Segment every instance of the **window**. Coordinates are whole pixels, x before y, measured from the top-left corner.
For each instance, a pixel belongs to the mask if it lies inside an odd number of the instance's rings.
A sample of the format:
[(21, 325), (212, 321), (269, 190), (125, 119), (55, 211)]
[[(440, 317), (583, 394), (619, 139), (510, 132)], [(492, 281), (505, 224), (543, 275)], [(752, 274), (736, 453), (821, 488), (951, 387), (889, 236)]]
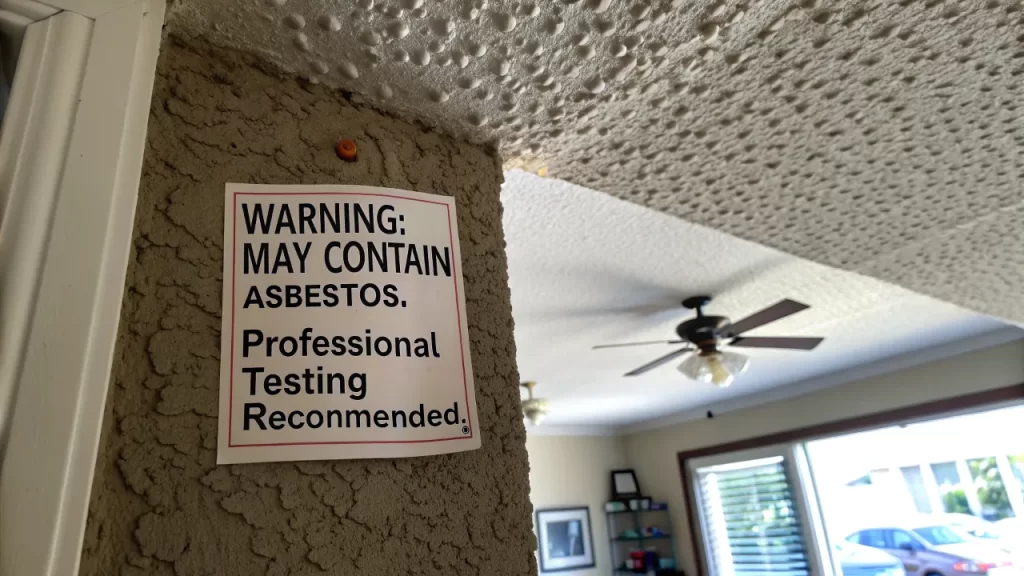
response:
[(951, 513), (971, 514), (972, 513), (966, 493), (962, 487), (960, 474), (954, 462), (944, 462), (931, 464), (932, 471), (940, 491), (944, 512)]
[(930, 544), (935, 545), (956, 544), (966, 542), (963, 538), (945, 526), (931, 526), (913, 529), (915, 532)]
[[(978, 443), (1005, 437), (995, 415), (1006, 413), (1014, 423), (1024, 417), (1024, 405), (948, 418), (930, 420), (842, 434), (702, 456), (681, 454), (687, 492), (692, 498), (695, 531), (705, 576), (903, 576), (903, 567), (893, 556), (907, 558), (912, 552), (973, 540), (959, 527), (989, 524), (969, 513), (973, 510), (994, 513), (1007, 510), (1006, 500), (1019, 509), (1024, 503), (1016, 498), (1018, 472), (1024, 472), (1024, 456), (1018, 443), (1003, 442), (995, 457), (976, 457)], [(931, 523), (922, 513), (940, 513), (944, 511), (962, 514), (947, 514)], [(893, 518), (905, 518), (905, 524), (891, 524)]]
[(888, 547), (886, 542), (885, 535), (883, 530), (873, 529), (875, 530), (865, 530), (858, 533), (851, 537), (855, 543), (876, 548), (886, 548)]
[(891, 543), (888, 547), (892, 549), (909, 549), (918, 550), (924, 547), (909, 533), (903, 530), (890, 530)]
[(1023, 497), (1024, 495), (1024, 453), (1011, 455), (1008, 456), (1011, 472), (1014, 477)]
[(1018, 454), (1009, 456), (1010, 461), (1014, 475), (1020, 484), (1024, 485), (1024, 453)]
[(762, 576), (809, 576), (810, 570), (803, 529), (785, 456), (774, 457), (693, 468), (696, 489), (709, 573), (713, 576), (753, 575)]
[(981, 509), (981, 515), (986, 519), (994, 521), (1013, 516), (1014, 512), (1008, 496), (1006, 488), (995, 457), (968, 460), (967, 464), (970, 471)]
[(959, 486), (961, 482), (959, 473), (954, 462), (950, 462), (930, 464), (936, 481), (940, 487), (953, 488)]

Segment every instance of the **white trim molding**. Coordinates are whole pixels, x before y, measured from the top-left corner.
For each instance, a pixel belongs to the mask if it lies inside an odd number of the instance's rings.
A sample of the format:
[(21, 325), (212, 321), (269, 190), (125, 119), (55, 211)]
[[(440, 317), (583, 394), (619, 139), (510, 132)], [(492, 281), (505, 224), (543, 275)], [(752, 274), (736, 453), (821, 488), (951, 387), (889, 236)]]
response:
[(140, 4), (139, 0), (43, 0), (45, 4), (59, 10), (74, 12), (80, 14), (89, 18), (97, 20), (103, 16), (135, 4)]
[(61, 10), (50, 5), (38, 2), (34, 0), (0, 0), (0, 11), (9, 13), (13, 16), (19, 17), (31, 22), (43, 20), (57, 14)]
[[(10, 407), (22, 367), (54, 208), (58, 194), (85, 64), (85, 55), (92, 29), (92, 21), (67, 12), (28, 26), (20, 61), (0, 140), (0, 209), (3, 215), (0, 225), (0, 299), (0, 359), (0, 407)], [(0, 441), (8, 424), (7, 410), (0, 410)]]
[(30, 0), (0, 0), (0, 34), (3, 38), (2, 67), (8, 86), (17, 80), (18, 89), (10, 92), (0, 138), (0, 295), (0, 455), (5, 442), (9, 411), (23, 359), (42, 268), (42, 259), (49, 236), (49, 228), (77, 105), (92, 21), (74, 14), (57, 15), (57, 10)]
[[(134, 0), (92, 19), (67, 11), (30, 26), (23, 55), (27, 58), (33, 27), (69, 26), (68, 30), (55, 30), (48, 57), (78, 61), (80, 83), (55, 94), (22, 84), (21, 61), (12, 99), (25, 98), (52, 106), (51, 99), (71, 97), (74, 104), (67, 137), (50, 142), (64, 152), (51, 169), (60, 182), (50, 200), (51, 207), (35, 206), (44, 222), (42, 248), (22, 256), (39, 270), (21, 366), (14, 378), (13, 403), (0, 478), (0, 574), (72, 576), (77, 573), (124, 288), (156, 61), (161, 39), (165, 0)], [(34, 169), (47, 158), (24, 155), (0, 158), (0, 162), (13, 161), (15, 170)], [(19, 184), (17, 179), (10, 190), (14, 195), (31, 197), (41, 185), (31, 180)], [(18, 120), (9, 120), (0, 141), (0, 153), (17, 129)], [(29, 118), (26, 133), (36, 131)], [(44, 75), (53, 73), (50, 65), (43, 67)]]
[(527, 436), (616, 436), (617, 432), (616, 428), (609, 426), (563, 425), (534, 425), (526, 423)]

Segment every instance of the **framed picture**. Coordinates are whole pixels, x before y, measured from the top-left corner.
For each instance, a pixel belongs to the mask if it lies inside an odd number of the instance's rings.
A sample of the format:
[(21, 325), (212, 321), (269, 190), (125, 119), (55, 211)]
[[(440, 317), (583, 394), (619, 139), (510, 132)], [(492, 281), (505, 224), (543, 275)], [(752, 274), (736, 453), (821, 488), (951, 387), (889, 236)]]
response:
[(611, 472), (612, 489), (613, 499), (620, 500), (641, 496), (640, 488), (633, 470), (629, 469), (625, 470), (615, 470)]
[(544, 509), (536, 511), (536, 524), (538, 539), (540, 573), (546, 573), (594, 567), (596, 565), (592, 540), (589, 507), (576, 507), (574, 508)]

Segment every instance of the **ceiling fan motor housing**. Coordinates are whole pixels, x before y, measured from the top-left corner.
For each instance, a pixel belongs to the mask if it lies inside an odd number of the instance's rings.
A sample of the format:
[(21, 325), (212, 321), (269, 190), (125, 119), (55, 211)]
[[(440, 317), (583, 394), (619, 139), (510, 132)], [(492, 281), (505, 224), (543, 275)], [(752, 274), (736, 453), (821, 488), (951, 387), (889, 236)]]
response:
[(721, 340), (719, 330), (729, 324), (729, 318), (722, 316), (708, 316), (702, 315), (681, 323), (675, 328), (679, 337), (692, 343), (699, 349), (703, 355), (717, 351), (718, 345)]

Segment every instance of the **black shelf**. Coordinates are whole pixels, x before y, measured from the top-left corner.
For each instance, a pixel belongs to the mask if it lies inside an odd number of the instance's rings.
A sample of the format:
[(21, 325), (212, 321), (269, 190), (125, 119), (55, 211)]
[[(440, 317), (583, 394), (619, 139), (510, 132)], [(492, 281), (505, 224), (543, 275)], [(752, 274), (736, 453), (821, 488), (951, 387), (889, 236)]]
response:
[(612, 541), (621, 542), (641, 542), (648, 540), (670, 540), (672, 536), (667, 534), (665, 535), (647, 536), (635, 538), (629, 537), (619, 537), (611, 538)]
[(634, 514), (644, 513), (649, 512), (668, 512), (667, 507), (662, 509), (658, 509), (626, 510), (622, 510), (606, 512), (606, 514), (611, 515)]
[[(667, 507), (659, 509), (624, 510), (606, 511), (609, 540), (612, 545), (610, 551), (612, 558), (612, 575), (627, 574), (644, 574), (623, 567), (628, 557), (627, 549), (616, 544), (627, 543), (635, 547), (654, 549), (655, 545), (665, 541), (669, 543), (670, 549), (666, 551), (664, 545), (657, 545), (657, 549), (669, 554), (661, 557), (670, 559), (675, 563), (676, 556), (671, 523), (671, 516)], [(656, 527), (667, 533), (654, 536), (622, 537), (617, 535), (627, 530), (639, 532), (648, 527)], [(658, 516), (645, 515), (645, 513), (666, 513)]]

